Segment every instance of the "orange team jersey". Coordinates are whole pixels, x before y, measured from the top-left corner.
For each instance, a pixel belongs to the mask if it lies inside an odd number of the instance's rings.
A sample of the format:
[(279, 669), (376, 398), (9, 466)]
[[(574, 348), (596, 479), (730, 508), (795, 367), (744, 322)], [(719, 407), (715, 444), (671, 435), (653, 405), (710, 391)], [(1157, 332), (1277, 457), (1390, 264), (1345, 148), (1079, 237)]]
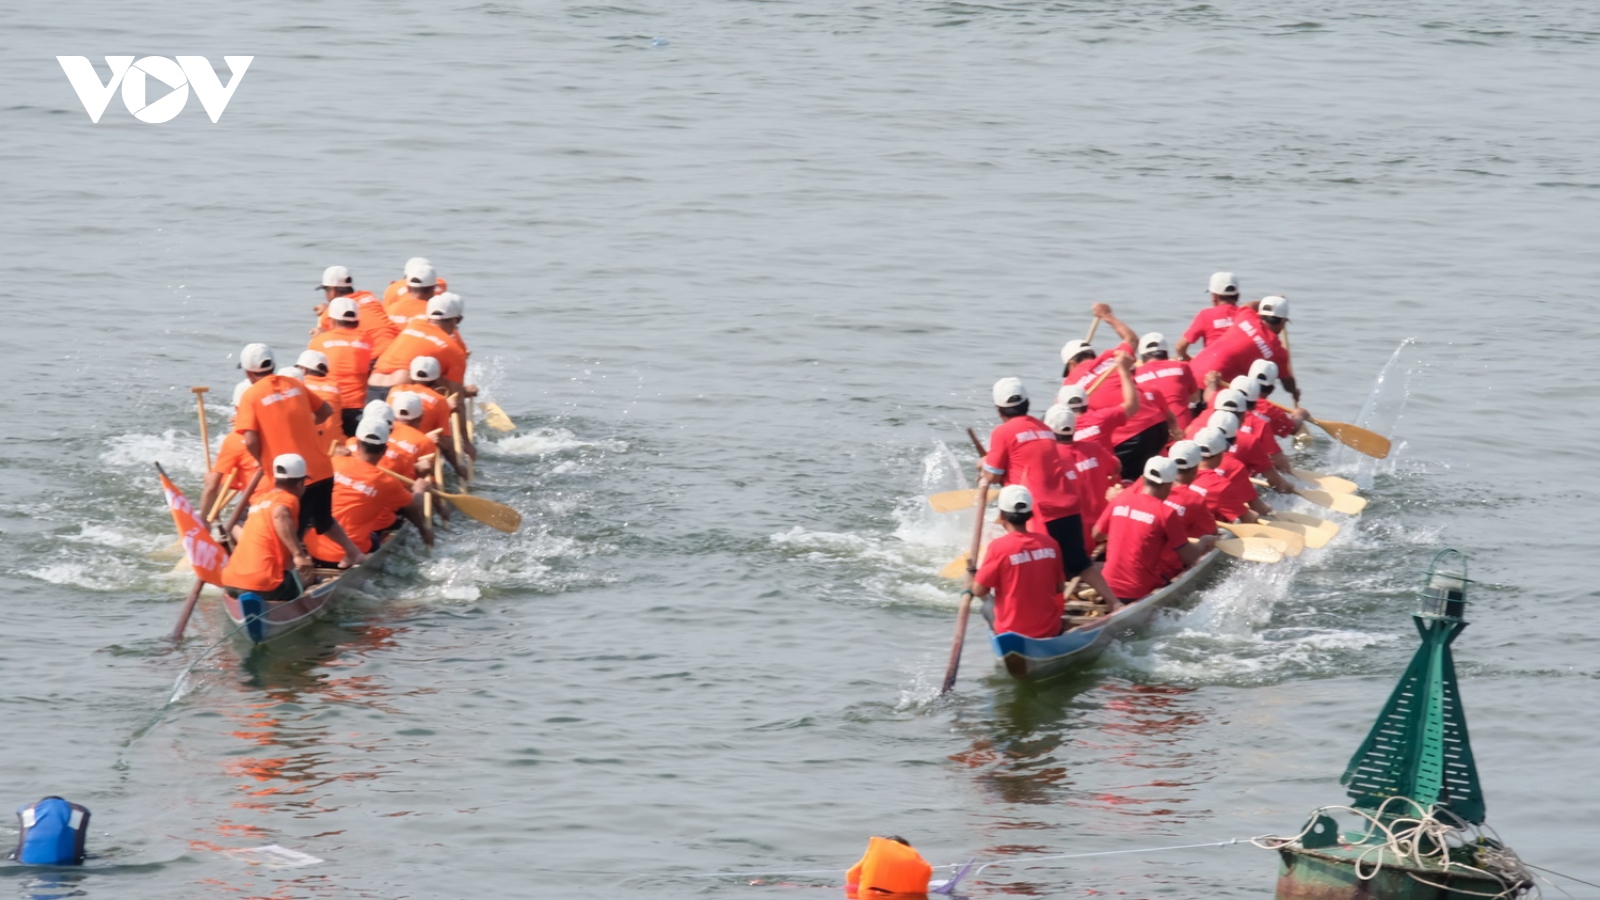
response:
[[(341, 395), (339, 386), (330, 378), (319, 378), (309, 375), (302, 380), (315, 399), (326, 402), (335, 410), (340, 409)], [(326, 447), (330, 441), (342, 435), (342, 420), (337, 413), (316, 426), (321, 445)]]
[(425, 318), (412, 319), (375, 365), (375, 372), (385, 374), (408, 369), (412, 360), (420, 356), (433, 356), (439, 361), (442, 377), (448, 381), (460, 383), (465, 379), (466, 356), (448, 334)]
[(397, 445), (412, 457), (414, 464), (423, 458), (437, 453), (437, 446), (435, 441), (424, 433), (411, 425), (397, 420), (392, 427), (390, 442)]
[[(460, 349), (463, 354), (470, 357), (470, 353), (459, 325), (454, 332), (449, 333), (450, 337)], [(425, 322), (431, 322), (425, 314), (412, 317), (419, 318)], [(411, 324), (409, 319), (406, 324)]]
[[(408, 286), (404, 280), (396, 280), (389, 283), (385, 290), (383, 302), (386, 307), (397, 298), (409, 293)], [(441, 293), (447, 291), (447, 281), (442, 277), (437, 277), (437, 285), (436, 292)]]
[(336, 329), (317, 334), (309, 342), (308, 349), (324, 353), (329, 361), (329, 373), (327, 377), (338, 385), (339, 397), (329, 402), (336, 409), (362, 408), (365, 404), (367, 382), (375, 352), (370, 342), (355, 329)]
[(278, 454), (295, 453), (305, 458), (308, 485), (328, 478), (333, 474), (327, 445), (318, 434), (316, 415), (322, 402), (300, 381), (282, 375), (269, 375), (260, 379), (247, 390), (237, 408), (235, 432), (256, 431), (261, 445), (260, 459), (270, 466)]
[(258, 497), (250, 506), (241, 537), (222, 572), (223, 583), (228, 587), (248, 591), (271, 591), (279, 586), (292, 563), (292, 553), (280, 540), (273, 523), (273, 509), (286, 507), (292, 521), (298, 521), (300, 500), (289, 492), (275, 487)]
[(431, 388), (417, 382), (393, 386), (385, 399), (392, 407), (396, 394), (409, 392), (419, 396), (423, 404), (423, 412), (420, 422), (416, 428), (428, 435), (437, 429), (443, 434), (448, 433), (451, 408), (448, 400), (441, 394)]
[[(397, 520), (397, 511), (411, 503), (412, 491), (400, 481), (381, 472), (378, 467), (355, 456), (341, 456), (334, 459), (334, 484), (332, 494), (333, 515), (354, 544), (364, 552), (372, 551), (372, 534), (388, 527)], [(312, 529), (305, 536), (307, 550), (313, 557), (324, 560), (341, 560), (345, 553), (338, 543)]]
[[(247, 452), (241, 433), (231, 431), (223, 440), (215, 461), (210, 471), (223, 476), (225, 480), (220, 487), (237, 491), (242, 490), (259, 467), (257, 461)], [(254, 496), (258, 497), (267, 491), (273, 489), (272, 481), (264, 478), (257, 488)], [(228, 478), (232, 472), (232, 479)]]
[[(392, 440), (386, 446), (385, 454), (378, 463), (379, 467), (393, 471), (401, 475), (412, 478), (416, 477), (416, 457), (411, 455), (403, 446)], [(352, 452), (357, 452), (357, 441), (353, 437), (346, 443)]]
[[(372, 347), (372, 354), (374, 359), (383, 352), (399, 332), (399, 327), (389, 319), (381, 301), (369, 292), (359, 291), (347, 296), (356, 301), (358, 308), (358, 320), (356, 331), (363, 336)], [(333, 324), (325, 312), (319, 317), (318, 326), (320, 331), (333, 331)]]

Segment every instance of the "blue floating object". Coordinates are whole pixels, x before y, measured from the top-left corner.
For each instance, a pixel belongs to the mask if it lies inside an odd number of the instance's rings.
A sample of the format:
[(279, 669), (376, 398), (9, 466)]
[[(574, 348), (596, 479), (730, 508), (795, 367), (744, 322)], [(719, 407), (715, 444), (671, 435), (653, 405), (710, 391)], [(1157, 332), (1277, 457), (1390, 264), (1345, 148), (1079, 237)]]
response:
[(663, 38), (656, 37), (651, 39), (651, 46), (657, 47), (661, 47), (670, 45), (670, 41)]
[(87, 808), (55, 796), (49, 796), (16, 811), (21, 824), (18, 847), (13, 855), (20, 863), (32, 865), (81, 865), (84, 859), (90, 812)]

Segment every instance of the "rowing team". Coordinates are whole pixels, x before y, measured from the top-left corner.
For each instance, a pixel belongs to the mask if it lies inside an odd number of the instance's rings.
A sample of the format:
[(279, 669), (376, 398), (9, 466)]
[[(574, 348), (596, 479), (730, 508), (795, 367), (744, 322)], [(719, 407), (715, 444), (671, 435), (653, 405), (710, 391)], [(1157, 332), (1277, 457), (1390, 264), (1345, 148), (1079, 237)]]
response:
[[(227, 536), (234, 544), (221, 580), (231, 596), (254, 591), (268, 600), (294, 599), (311, 583), (316, 566), (346, 568), (361, 563), (404, 518), (414, 522), (427, 545), (433, 545), (431, 489), (439, 478), (441, 457), (467, 478), (474, 450), (462, 424), (461, 400), (478, 392), (464, 383), (467, 352), (458, 327), (464, 310), (460, 297), (447, 292), (426, 260), (414, 259), (406, 265), (404, 282), (392, 284), (382, 305), (369, 292), (354, 292), (347, 268), (328, 267), (319, 286), (328, 297), (323, 319), (296, 365), (279, 372), (273, 350), (261, 343), (246, 345), (239, 360), (247, 378), (234, 389), (235, 422), (207, 476), (199, 511), (204, 522), (216, 517), (233, 492), (250, 490), (247, 518)], [(270, 460), (271, 480), (264, 479), (261, 466)], [(437, 439), (449, 429), (452, 441)]]
[[(1276, 491), (1294, 490), (1283, 474), (1292, 470), (1276, 439), (1292, 435), (1310, 415), (1303, 409), (1286, 410), (1267, 400), (1279, 381), (1299, 399), (1279, 335), (1288, 317), (1287, 301), (1277, 296), (1238, 306), (1238, 284), (1230, 273), (1217, 273), (1210, 282), (1214, 312), (1201, 314), (1179, 345), (1184, 351), (1199, 341), (1206, 348), (1186, 365), (1172, 357), (1164, 336), (1152, 333), (1139, 338), (1103, 304), (1094, 305), (1095, 320), (1113, 326), (1124, 343), (1098, 356), (1086, 341), (1071, 341), (1063, 348), (1064, 382), (1043, 420), (1029, 416), (1029, 397), (1020, 379), (1006, 377), (995, 384), (992, 397), (1003, 423), (992, 432), (987, 453), (979, 462), (980, 487), (1000, 482), (999, 515), (1006, 534), (992, 542), (968, 589), (976, 597), (995, 593), (994, 630), (1047, 638), (1060, 634), (1066, 579), (1082, 581), (1104, 598), (1110, 612), (1151, 594), (1216, 545), (1218, 523), (1254, 522), (1273, 511), (1257, 494), (1251, 476), (1263, 476)], [(1121, 381), (1116, 395), (1101, 389), (1113, 372)], [(1103, 545), (1105, 565), (1095, 564), (1092, 553)], [(1207, 333), (1202, 324), (1218, 325), (1221, 333)]]

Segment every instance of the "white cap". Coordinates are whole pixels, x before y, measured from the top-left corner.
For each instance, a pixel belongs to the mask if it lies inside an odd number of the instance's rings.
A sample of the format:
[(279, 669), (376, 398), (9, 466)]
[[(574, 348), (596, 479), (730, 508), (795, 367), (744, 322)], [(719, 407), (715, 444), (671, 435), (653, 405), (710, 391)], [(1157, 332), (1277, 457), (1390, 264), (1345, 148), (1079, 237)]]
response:
[(1247, 375), (1238, 375), (1230, 383), (1230, 389), (1237, 391), (1244, 395), (1247, 401), (1254, 404), (1260, 397), (1261, 383)]
[(306, 463), (302, 455), (291, 453), (277, 455), (273, 462), (273, 473), (275, 478), (286, 479), (304, 478), (307, 474)]
[(420, 418), (423, 410), (423, 404), (420, 396), (410, 392), (403, 392), (395, 395), (389, 401), (394, 410), (395, 416), (399, 421), (410, 422)]
[(1209, 279), (1209, 293), (1227, 296), (1239, 294), (1239, 286), (1233, 272), (1216, 272)]
[(363, 409), (362, 418), (380, 418), (387, 422), (393, 423), (395, 417), (393, 409), (383, 400), (371, 400)]
[(334, 299), (329, 305), (327, 312), (329, 319), (345, 321), (359, 321), (359, 309), (356, 301), (347, 296), (342, 296)]
[(1217, 410), (1212, 412), (1207, 420), (1206, 427), (1216, 429), (1229, 439), (1237, 438), (1240, 422), (1239, 417), (1230, 411)]
[(1245, 394), (1230, 387), (1218, 392), (1213, 399), (1213, 409), (1227, 411), (1233, 413), (1242, 413), (1248, 410), (1249, 402)]
[(296, 365), (307, 372), (320, 376), (325, 376), (328, 372), (330, 363), (327, 356), (322, 352), (308, 349), (302, 352), (296, 361)]
[(1173, 460), (1162, 456), (1154, 456), (1147, 460), (1143, 469), (1143, 474), (1146, 479), (1157, 484), (1171, 484), (1177, 477), (1177, 467)]
[(336, 265), (327, 267), (323, 272), (319, 288), (332, 287), (353, 287), (353, 279), (349, 269), (344, 266)]
[(997, 407), (1006, 408), (1016, 407), (1028, 400), (1028, 395), (1020, 379), (1013, 377), (999, 379), (994, 385), (992, 390), (993, 402)]
[(406, 284), (410, 287), (431, 287), (437, 285), (437, 276), (432, 266), (426, 263), (422, 263), (406, 268)]
[(276, 368), (273, 353), (270, 347), (262, 343), (253, 343), (245, 346), (240, 355), (240, 365), (246, 372), (259, 372), (270, 371)]
[(1049, 407), (1044, 416), (1043, 421), (1055, 434), (1066, 435), (1073, 434), (1077, 417), (1077, 413), (1066, 406), (1058, 403)]
[(247, 379), (236, 384), (232, 396), (232, 405), (238, 407), (242, 401), (244, 394), (252, 385)]
[(1260, 316), (1281, 318), (1287, 320), (1289, 316), (1289, 301), (1281, 296), (1269, 296), (1261, 299), (1258, 311)]
[(1058, 391), (1056, 401), (1057, 405), (1063, 405), (1076, 412), (1082, 413), (1088, 406), (1087, 394), (1082, 387), (1068, 384), (1061, 387)]
[(1167, 456), (1179, 469), (1189, 469), (1197, 467), (1203, 456), (1203, 451), (1199, 444), (1193, 440), (1181, 440), (1172, 444), (1168, 451)]
[(1219, 455), (1227, 451), (1229, 444), (1227, 436), (1221, 431), (1215, 428), (1207, 427), (1196, 432), (1193, 440), (1201, 449), (1205, 457), (1211, 457)]
[(1060, 353), (1062, 364), (1070, 364), (1073, 359), (1084, 352), (1093, 352), (1092, 347), (1088, 342), (1081, 340), (1073, 340), (1067, 342), (1062, 348)]
[(298, 366), (291, 366), (278, 370), (276, 374), (281, 376), (303, 381), (306, 374), (305, 370)]
[(441, 376), (441, 367), (439, 362), (435, 357), (427, 356), (419, 356), (412, 359), (410, 365), (410, 374), (413, 379), (419, 381), (433, 381)]
[(407, 260), (403, 268), (403, 273), (407, 275), (411, 274), (412, 270), (422, 266), (431, 266), (431, 262), (427, 258), (421, 257), (414, 257)]
[(1009, 484), (1000, 489), (997, 505), (1000, 511), (1004, 513), (1018, 513), (1031, 512), (1033, 508), (1033, 498), (1030, 491), (1024, 486), (1019, 484)]
[(1277, 380), (1279, 372), (1277, 364), (1269, 360), (1259, 359), (1252, 363), (1248, 375), (1264, 386), (1270, 385)]
[(1141, 337), (1138, 346), (1138, 354), (1143, 355), (1160, 351), (1166, 352), (1170, 355), (1171, 349), (1163, 334), (1158, 332), (1150, 332)]
[(461, 297), (455, 293), (446, 292), (430, 298), (427, 305), (427, 317), (432, 320), (451, 319), (460, 319), (463, 314), (463, 302)]
[(391, 431), (390, 423), (381, 417), (374, 417), (362, 416), (355, 430), (355, 436), (359, 442), (374, 444), (387, 444)]

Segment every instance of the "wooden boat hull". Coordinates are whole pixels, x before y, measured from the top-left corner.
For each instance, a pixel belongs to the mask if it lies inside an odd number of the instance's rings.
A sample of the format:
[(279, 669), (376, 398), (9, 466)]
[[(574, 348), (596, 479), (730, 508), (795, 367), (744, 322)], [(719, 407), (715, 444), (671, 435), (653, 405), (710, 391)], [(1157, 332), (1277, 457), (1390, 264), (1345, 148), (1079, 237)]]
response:
[(363, 563), (346, 571), (339, 577), (321, 582), (290, 601), (265, 602), (253, 596), (237, 598), (224, 594), (224, 610), (235, 627), (234, 633), (252, 645), (260, 645), (294, 632), (320, 619), (337, 599), (352, 590), (359, 588), (379, 572), (399, 541), (401, 531), (396, 531)]
[(1010, 675), (1020, 681), (1037, 681), (1055, 678), (1086, 667), (1095, 661), (1108, 644), (1117, 637), (1137, 632), (1146, 627), (1160, 609), (1175, 605), (1187, 596), (1220, 556), (1220, 551), (1212, 550), (1168, 585), (1113, 614), (1079, 626), (1053, 638), (1030, 638), (1011, 632), (992, 635), (991, 643), (997, 657)]

